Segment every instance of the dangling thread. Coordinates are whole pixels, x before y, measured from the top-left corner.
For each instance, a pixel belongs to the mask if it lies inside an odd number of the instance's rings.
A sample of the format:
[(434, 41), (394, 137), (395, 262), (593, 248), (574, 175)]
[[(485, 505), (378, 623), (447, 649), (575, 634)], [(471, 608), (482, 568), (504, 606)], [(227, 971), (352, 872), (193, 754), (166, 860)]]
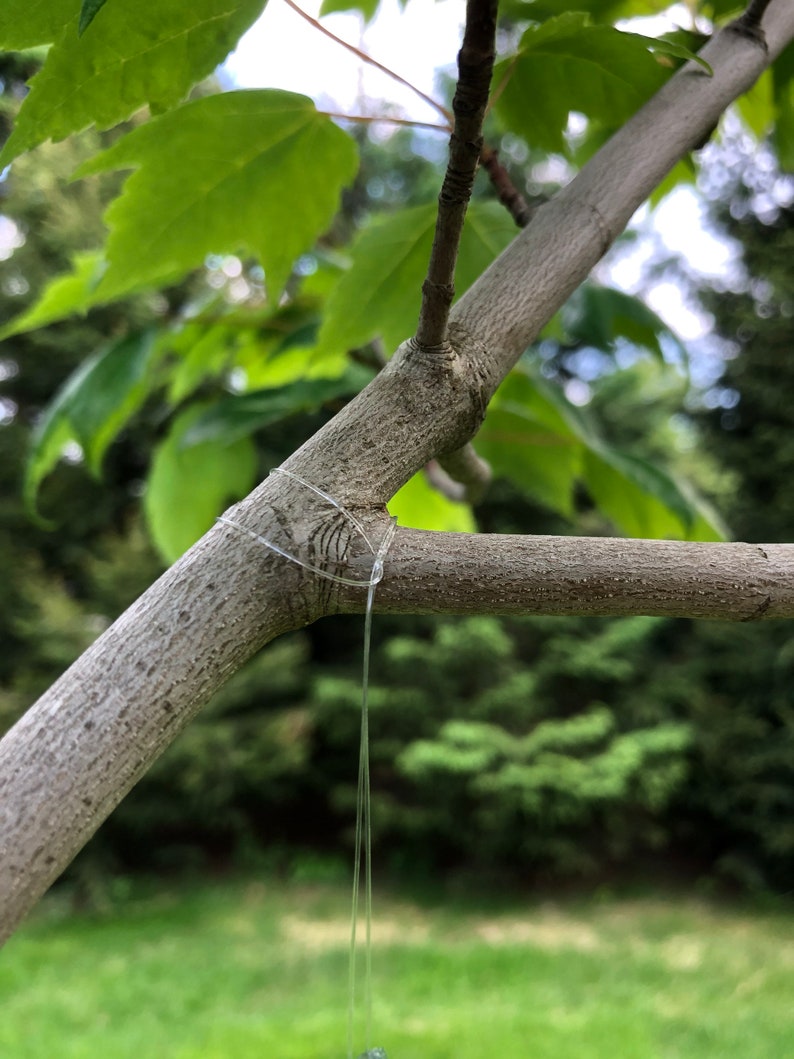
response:
[(282, 557), (318, 575), (341, 584), (368, 588), (365, 616), (362, 687), (361, 729), (356, 808), (356, 818), (349, 968), (348, 1040), (347, 1047), (348, 1059), (353, 1059), (354, 1020), (356, 1001), (356, 953), (359, 910), (360, 874), (363, 847), (365, 872), (365, 1040), (367, 1049), (357, 1059), (387, 1059), (386, 1052), (380, 1047), (370, 1047), (372, 1014), (372, 962), (371, 958), (372, 932), (371, 792), (370, 785), (368, 688), (372, 619), (375, 589), (384, 576), (384, 561), (396, 529), (396, 518), (392, 519), (377, 549), (373, 545), (360, 521), (331, 495), (285, 468), (275, 468), (269, 473), (287, 476), (311, 491), (334, 507), (351, 523), (368, 546), (374, 557), (369, 581), (351, 579), (316, 566), (292, 554), (256, 532), (224, 516), (216, 520), (242, 532)]

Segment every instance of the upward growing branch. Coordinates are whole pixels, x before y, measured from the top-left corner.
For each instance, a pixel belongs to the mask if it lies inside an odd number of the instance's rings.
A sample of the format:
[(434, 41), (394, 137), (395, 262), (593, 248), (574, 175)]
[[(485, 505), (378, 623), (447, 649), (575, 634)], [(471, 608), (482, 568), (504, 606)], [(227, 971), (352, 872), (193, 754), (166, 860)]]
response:
[(458, 57), (459, 78), (453, 102), (455, 124), (450, 140), (449, 161), (439, 197), (439, 209), (427, 276), (422, 289), (422, 302), (415, 340), (422, 349), (443, 351), (447, 344), (447, 329), (449, 312), (454, 295), (454, 275), (461, 233), (482, 147), (482, 128), (494, 65), (496, 22), (498, 0), (468, 0), (464, 38)]

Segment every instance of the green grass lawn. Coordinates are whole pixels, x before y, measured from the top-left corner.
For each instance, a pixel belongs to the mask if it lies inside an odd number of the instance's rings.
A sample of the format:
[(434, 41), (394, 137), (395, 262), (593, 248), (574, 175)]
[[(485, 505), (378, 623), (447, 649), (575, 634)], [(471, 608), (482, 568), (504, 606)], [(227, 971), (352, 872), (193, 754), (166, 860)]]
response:
[[(794, 1055), (794, 914), (751, 912), (681, 898), (490, 904), (416, 903), (376, 894), (374, 972), (374, 1040), (394, 1059), (781, 1059)], [(71, 915), (54, 899), (0, 952), (0, 1057), (11, 1059), (346, 1059), (348, 889), (341, 886), (296, 886), (264, 881), (238, 881), (130, 897), (105, 916)]]

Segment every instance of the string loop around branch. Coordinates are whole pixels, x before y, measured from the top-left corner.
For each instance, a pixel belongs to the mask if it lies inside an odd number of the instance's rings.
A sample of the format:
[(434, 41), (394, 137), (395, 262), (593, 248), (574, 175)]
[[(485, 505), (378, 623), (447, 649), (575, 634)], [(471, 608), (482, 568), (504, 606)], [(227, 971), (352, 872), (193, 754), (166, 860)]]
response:
[(362, 523), (335, 498), (322, 489), (314, 485), (295, 473), (283, 468), (275, 468), (270, 471), (270, 475), (279, 474), (295, 481), (338, 510), (356, 530), (374, 556), (374, 560), (369, 579), (365, 580), (350, 578), (311, 563), (298, 556), (253, 530), (226, 516), (220, 516), (215, 520), (247, 535), (276, 554), (321, 577), (343, 585), (371, 589), (381, 581), (384, 573), (383, 563), (396, 530), (396, 518), (392, 517), (385, 533), (377, 549), (373, 544)]

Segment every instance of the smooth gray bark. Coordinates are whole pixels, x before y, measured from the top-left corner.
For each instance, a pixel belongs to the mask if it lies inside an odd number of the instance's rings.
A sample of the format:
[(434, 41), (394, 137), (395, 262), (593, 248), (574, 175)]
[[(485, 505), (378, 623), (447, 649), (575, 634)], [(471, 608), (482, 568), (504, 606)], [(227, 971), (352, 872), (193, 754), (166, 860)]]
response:
[[(224, 680), (269, 639), (328, 614), (361, 606), (357, 596), (280, 559), (233, 528), (221, 525), (209, 532), (91, 647), (0, 742), (0, 941), (9, 934), (119, 801)], [(727, 103), (747, 89), (794, 35), (794, 3), (778, 0), (764, 18), (769, 50), (729, 28), (713, 39), (702, 53), (715, 70), (713, 79), (690, 63), (617, 134), (566, 189), (544, 208), (452, 311), (450, 355), (426, 355), (407, 342), (368, 388), (284, 465), (325, 489), (365, 520), (376, 542), (383, 531), (386, 501), (427, 461), (457, 451), (475, 435), (494, 390), (536, 334), (597, 262), (659, 180), (715, 124)], [(786, 547), (769, 548), (766, 562), (752, 546), (558, 539), (472, 538), (404, 530), (397, 534), (376, 603), (389, 610), (499, 610), (552, 613), (668, 613), (733, 617), (792, 616), (792, 560)], [(318, 565), (366, 572), (371, 558), (345, 519), (294, 481), (270, 477), (228, 514)]]

